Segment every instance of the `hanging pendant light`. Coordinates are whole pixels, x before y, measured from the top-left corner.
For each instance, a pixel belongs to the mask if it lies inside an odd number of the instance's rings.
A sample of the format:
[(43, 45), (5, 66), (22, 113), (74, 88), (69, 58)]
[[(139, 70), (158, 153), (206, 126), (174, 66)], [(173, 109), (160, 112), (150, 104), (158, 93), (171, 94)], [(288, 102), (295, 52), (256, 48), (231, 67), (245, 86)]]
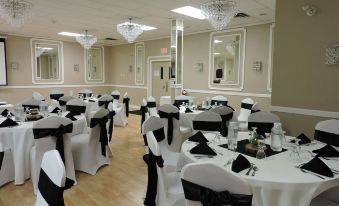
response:
[(5, 18), (6, 22), (12, 26), (16, 27), (20, 27), (24, 24), (26, 20), (30, 19), (32, 15), (32, 9), (33, 5), (31, 2), (24, 0), (0, 0), (0, 15), (4, 20)]
[(88, 35), (88, 30), (85, 30), (85, 34), (77, 36), (76, 37), (76, 41), (80, 43), (85, 49), (90, 49), (94, 43), (95, 44), (97, 41), (97, 37), (92, 35)]
[(129, 22), (128, 23), (118, 24), (117, 26), (117, 30), (128, 42), (129, 43), (133, 43), (137, 38), (137, 37), (143, 33), (143, 30), (141, 25), (137, 24), (131, 22), (132, 18), (129, 18)]

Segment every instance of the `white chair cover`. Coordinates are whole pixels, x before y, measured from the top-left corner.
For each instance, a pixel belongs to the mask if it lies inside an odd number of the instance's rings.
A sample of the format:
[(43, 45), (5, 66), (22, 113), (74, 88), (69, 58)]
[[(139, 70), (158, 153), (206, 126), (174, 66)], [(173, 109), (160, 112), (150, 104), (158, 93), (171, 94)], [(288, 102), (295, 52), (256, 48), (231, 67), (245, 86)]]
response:
[[(221, 167), (212, 163), (192, 163), (187, 165), (182, 169), (181, 178), (184, 180), (195, 184), (212, 190), (218, 192), (227, 191), (232, 194), (253, 195), (250, 187), (246, 181), (237, 176), (233, 173), (228, 171)], [(194, 201), (186, 199), (186, 206), (202, 206), (201, 201)]]
[(14, 164), (12, 154), (9, 148), (4, 148), (0, 141), (0, 187), (5, 184), (9, 182), (14, 181)]
[(83, 89), (79, 91), (79, 96), (82, 96), (84, 98), (87, 96), (91, 97), (93, 93), (92, 90), (87, 89)]
[(220, 95), (212, 97), (211, 102), (211, 106), (215, 105), (220, 106), (220, 104), (224, 106), (226, 106), (228, 103), (228, 99), (226, 97)]
[(105, 108), (107, 109), (109, 103), (112, 102), (113, 102), (113, 97), (111, 95), (105, 94), (101, 96), (98, 100), (99, 107)]
[(54, 99), (52, 99), (49, 108), (48, 106), (48, 111), (51, 112), (56, 108), (58, 108), (62, 110), (60, 105), (59, 101), (58, 101)]
[[(89, 134), (81, 134), (73, 136), (71, 140), (75, 169), (85, 172), (92, 175), (95, 175), (97, 171), (101, 166), (110, 164), (110, 160), (108, 156), (107, 151), (108, 150), (104, 151), (104, 156), (102, 153), (102, 145), (100, 141), (101, 127), (99, 124), (89, 129)], [(109, 114), (108, 110), (102, 108), (96, 111), (91, 119), (91, 126), (93, 123), (94, 119), (100, 119), (105, 117)], [(107, 137), (107, 142), (109, 141)], [(107, 136), (107, 132), (106, 135)]]
[[(57, 148), (57, 137), (48, 135), (48, 136), (36, 139), (35, 140), (35, 146), (31, 150), (30, 154), (31, 164), (31, 177), (35, 193), (38, 185), (38, 179), (40, 172), (40, 168), (43, 156), (47, 151), (53, 150)], [(71, 145), (69, 133), (65, 133), (67, 134), (63, 134), (64, 161), (65, 161), (66, 173), (67, 178), (74, 181), (75, 184), (76, 182), (75, 172), (74, 168), (73, 157), (71, 149)], [(33, 125), (33, 133), (35, 129), (58, 129), (61, 125), (66, 126), (73, 124), (71, 120), (67, 118), (63, 117), (55, 116), (51, 116), (38, 121)]]
[(45, 101), (45, 99), (43, 95), (38, 92), (33, 92), (32, 94), (32, 98), (38, 101)]
[(114, 108), (116, 108), (120, 105), (118, 105), (120, 97), (120, 92), (117, 90), (115, 90), (111, 92), (111, 95), (114, 99), (113, 104)]
[(60, 97), (58, 101), (59, 101), (60, 107), (62, 111), (66, 111), (66, 105), (69, 100), (74, 99), (76, 98), (72, 96), (65, 95), (65, 96)]
[(171, 104), (171, 96), (161, 96), (160, 99), (160, 104), (159, 102), (160, 106), (161, 106), (165, 104)]
[(50, 95), (50, 99), (59, 100), (60, 97), (64, 96), (64, 92), (60, 90), (53, 90), (48, 94)]
[[(39, 180), (39, 184), (41, 184), (41, 191), (40, 186), (38, 191), (35, 206), (63, 205), (64, 205), (63, 196), (63, 188), (65, 185), (66, 176), (65, 167), (59, 154), (57, 150), (52, 150), (45, 153), (42, 159), (41, 168), (41, 172), (42, 176), (40, 176)], [(54, 202), (56, 204), (51, 204)]]
[(156, 105), (156, 101), (154, 97), (153, 96), (149, 96), (147, 100), (147, 104), (149, 116), (158, 116), (158, 113)]
[(251, 112), (254, 102), (251, 98), (244, 98), (241, 103), (241, 107), (240, 112), (238, 116), (239, 126), (239, 130), (247, 130), (248, 126), (248, 118), (251, 113)]
[(228, 133), (228, 125), (229, 121), (233, 118), (233, 109), (227, 106), (220, 106), (212, 108), (208, 111), (214, 112), (220, 115), (222, 119), (222, 123), (220, 132), (222, 136), (227, 137)]
[(24, 108), (28, 108), (32, 109), (34, 108), (39, 109), (39, 105), (41, 101), (36, 100), (32, 98), (28, 98), (30, 99), (27, 99), (23, 101), (20, 103)]
[[(263, 133), (270, 133), (274, 125), (274, 123), (280, 122), (280, 118), (276, 115), (272, 113), (264, 111), (259, 111), (261, 112), (257, 112), (250, 115), (248, 119), (248, 130), (252, 130), (252, 127), (257, 127), (257, 132), (265, 137), (265, 134)], [(260, 132), (261, 129), (261, 134)]]
[(180, 95), (176, 97), (175, 96), (174, 105), (178, 107), (181, 105), (182, 105), (183, 102), (188, 105), (190, 103), (188, 102), (192, 100), (192, 99), (191, 97), (184, 95)]
[(198, 131), (200, 131), (204, 133), (213, 131), (217, 132), (220, 131), (221, 127), (222, 119), (220, 115), (214, 112), (210, 111), (205, 111), (196, 115), (193, 120), (193, 133), (195, 133)]

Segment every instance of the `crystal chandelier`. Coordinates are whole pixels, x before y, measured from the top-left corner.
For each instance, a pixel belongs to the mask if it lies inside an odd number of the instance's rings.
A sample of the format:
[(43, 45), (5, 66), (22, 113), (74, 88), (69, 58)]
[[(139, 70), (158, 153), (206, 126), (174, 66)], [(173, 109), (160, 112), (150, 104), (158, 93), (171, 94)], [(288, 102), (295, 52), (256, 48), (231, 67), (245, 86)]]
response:
[(97, 41), (97, 37), (92, 35), (88, 35), (88, 30), (85, 30), (85, 34), (77, 36), (76, 37), (76, 41), (80, 43), (85, 49), (90, 49), (92, 45), (96, 43)]
[(203, 14), (208, 20), (216, 30), (221, 30), (228, 25), (228, 24), (231, 20), (237, 13), (237, 8), (236, 4), (234, 0), (212, 0), (201, 5), (201, 9)]
[(129, 43), (133, 43), (137, 37), (143, 33), (143, 30), (141, 25), (133, 23), (131, 23), (132, 18), (129, 18), (129, 23), (118, 24), (117, 26), (117, 30), (128, 42)]
[(7, 23), (13, 26), (18, 27), (22, 26), (26, 20), (27, 20), (31, 17), (33, 4), (31, 2), (23, 0), (0, 0), (0, 16), (5, 19)]

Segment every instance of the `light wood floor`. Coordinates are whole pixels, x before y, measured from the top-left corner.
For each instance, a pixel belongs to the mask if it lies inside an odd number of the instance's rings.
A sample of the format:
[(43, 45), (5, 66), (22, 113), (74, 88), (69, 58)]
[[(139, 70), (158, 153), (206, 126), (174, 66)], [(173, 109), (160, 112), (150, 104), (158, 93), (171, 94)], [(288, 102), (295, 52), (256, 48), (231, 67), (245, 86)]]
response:
[[(76, 172), (78, 184), (70, 189), (64, 192), (65, 206), (72, 206), (132, 206), (143, 205), (142, 197), (145, 191), (145, 187), (147, 183), (147, 168), (142, 159), (145, 149), (143, 145), (143, 140), (140, 134), (140, 116), (130, 115), (129, 120), (129, 124), (126, 128), (120, 127), (115, 127), (114, 134), (111, 143), (114, 155), (111, 165), (102, 167), (95, 176), (80, 172)], [(0, 206), (33, 206), (35, 202), (35, 197), (33, 193), (31, 180), (27, 180), (24, 185), (16, 186), (12, 183), (10, 183), (0, 189)]]

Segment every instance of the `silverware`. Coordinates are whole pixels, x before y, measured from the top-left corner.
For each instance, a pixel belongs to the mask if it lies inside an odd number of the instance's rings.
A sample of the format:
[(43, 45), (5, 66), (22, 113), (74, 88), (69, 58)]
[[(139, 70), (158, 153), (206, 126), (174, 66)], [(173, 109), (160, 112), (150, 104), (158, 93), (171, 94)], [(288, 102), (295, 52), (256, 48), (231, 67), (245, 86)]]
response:
[(311, 174), (322, 179), (326, 179), (324, 177), (314, 173), (310, 172), (307, 171), (301, 168), (300, 167), (300, 171), (302, 171), (304, 173)]
[(255, 165), (251, 163), (251, 165), (249, 169), (246, 174), (247, 175), (249, 175), (254, 166)]
[(253, 172), (251, 176), (255, 176), (256, 172), (260, 169), (256, 166), (253, 167)]

